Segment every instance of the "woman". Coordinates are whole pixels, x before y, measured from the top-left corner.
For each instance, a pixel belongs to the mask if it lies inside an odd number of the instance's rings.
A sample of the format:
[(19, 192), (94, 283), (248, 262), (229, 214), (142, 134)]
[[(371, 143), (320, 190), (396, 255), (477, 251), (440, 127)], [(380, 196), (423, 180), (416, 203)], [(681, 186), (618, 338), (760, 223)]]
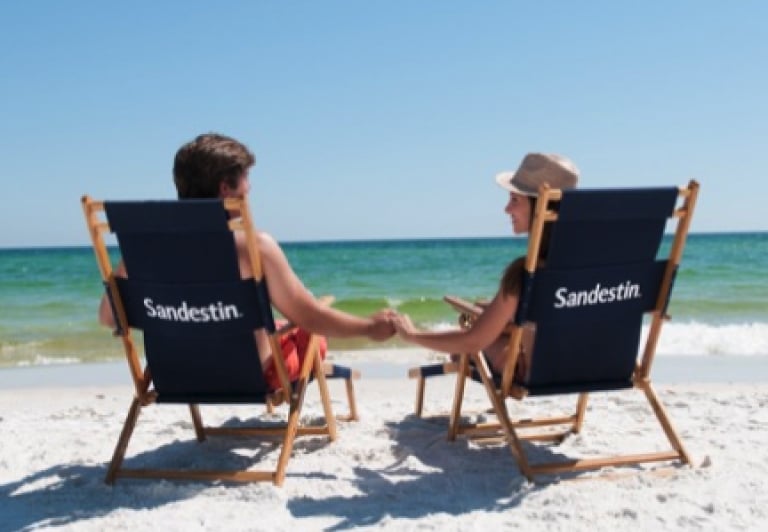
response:
[[(517, 309), (525, 257), (519, 257), (506, 268), (498, 291), (471, 328), (438, 332), (422, 331), (416, 328), (406, 314), (393, 317), (393, 323), (398, 333), (404, 340), (438, 351), (449, 353), (468, 353), (483, 350), (492, 370), (502, 372), (505, 363), (508, 338), (504, 333), (505, 326), (514, 318)], [(562, 189), (574, 188), (578, 182), (579, 171), (569, 159), (555, 154), (528, 153), (524, 158), (516, 172), (502, 172), (496, 176), (497, 183), (509, 192), (509, 198), (505, 211), (510, 218), (515, 235), (528, 233), (536, 206), (539, 186), (546, 183), (553, 188)], [(532, 334), (523, 335), (523, 351), (530, 353)], [(527, 372), (527, 361), (525, 356), (519, 358), (518, 371)], [(546, 256), (546, 233), (541, 250), (541, 257)]]

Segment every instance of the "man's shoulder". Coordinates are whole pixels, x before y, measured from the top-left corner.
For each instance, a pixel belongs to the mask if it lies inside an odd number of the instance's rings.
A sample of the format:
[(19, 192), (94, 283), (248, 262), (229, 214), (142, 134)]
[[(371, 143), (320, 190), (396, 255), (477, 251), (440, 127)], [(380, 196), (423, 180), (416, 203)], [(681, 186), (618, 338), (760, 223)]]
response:
[(279, 249), (280, 247), (277, 241), (271, 234), (264, 231), (256, 231), (254, 234), (254, 238), (256, 242), (260, 249), (266, 250), (273, 249)]
[(283, 252), (277, 240), (269, 233), (262, 231), (256, 231), (254, 237), (256, 246), (262, 255), (268, 257), (278, 257), (283, 255)]

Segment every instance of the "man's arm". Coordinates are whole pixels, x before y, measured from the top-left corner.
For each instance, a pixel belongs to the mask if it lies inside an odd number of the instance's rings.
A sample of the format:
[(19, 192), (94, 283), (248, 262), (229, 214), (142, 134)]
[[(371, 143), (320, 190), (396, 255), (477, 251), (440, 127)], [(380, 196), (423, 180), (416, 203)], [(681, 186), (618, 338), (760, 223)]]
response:
[(365, 318), (352, 315), (322, 304), (308, 291), (291, 267), (281, 248), (271, 236), (262, 232), (257, 238), (263, 266), (269, 282), (271, 300), (275, 307), (288, 319), (295, 324), (309, 331), (333, 337), (366, 336), (375, 340), (384, 340), (394, 335), (394, 329), (390, 321), (391, 311), (385, 310)]

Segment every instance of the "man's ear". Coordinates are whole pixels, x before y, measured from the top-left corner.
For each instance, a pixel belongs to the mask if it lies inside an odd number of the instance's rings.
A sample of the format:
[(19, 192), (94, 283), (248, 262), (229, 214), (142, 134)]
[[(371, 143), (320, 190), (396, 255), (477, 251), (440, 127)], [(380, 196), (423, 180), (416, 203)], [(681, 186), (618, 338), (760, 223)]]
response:
[(226, 182), (227, 181), (221, 181), (219, 184), (219, 197), (222, 198), (228, 197), (232, 189), (229, 186)]

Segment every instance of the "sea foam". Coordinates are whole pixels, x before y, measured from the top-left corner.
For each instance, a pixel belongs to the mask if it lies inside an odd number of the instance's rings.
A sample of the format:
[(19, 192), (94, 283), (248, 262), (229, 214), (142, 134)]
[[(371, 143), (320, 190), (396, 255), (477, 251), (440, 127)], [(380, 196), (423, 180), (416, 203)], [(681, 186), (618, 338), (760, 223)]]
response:
[[(696, 322), (688, 323), (668, 323), (663, 326), (656, 353), (663, 355), (715, 355), (738, 356), (768, 356), (768, 323), (755, 322), (751, 323), (727, 324), (715, 325)], [(643, 327), (643, 339), (647, 333), (648, 327)]]
[[(693, 321), (685, 323), (667, 323), (663, 325), (657, 348), (656, 355), (688, 355), (705, 356), (709, 355), (726, 356), (768, 356), (768, 323), (759, 322), (732, 324), (707, 324)], [(456, 324), (449, 322), (441, 322), (428, 327), (432, 330), (437, 331), (451, 330), (456, 328)], [(643, 346), (648, 333), (648, 326), (642, 326), (642, 344)]]

